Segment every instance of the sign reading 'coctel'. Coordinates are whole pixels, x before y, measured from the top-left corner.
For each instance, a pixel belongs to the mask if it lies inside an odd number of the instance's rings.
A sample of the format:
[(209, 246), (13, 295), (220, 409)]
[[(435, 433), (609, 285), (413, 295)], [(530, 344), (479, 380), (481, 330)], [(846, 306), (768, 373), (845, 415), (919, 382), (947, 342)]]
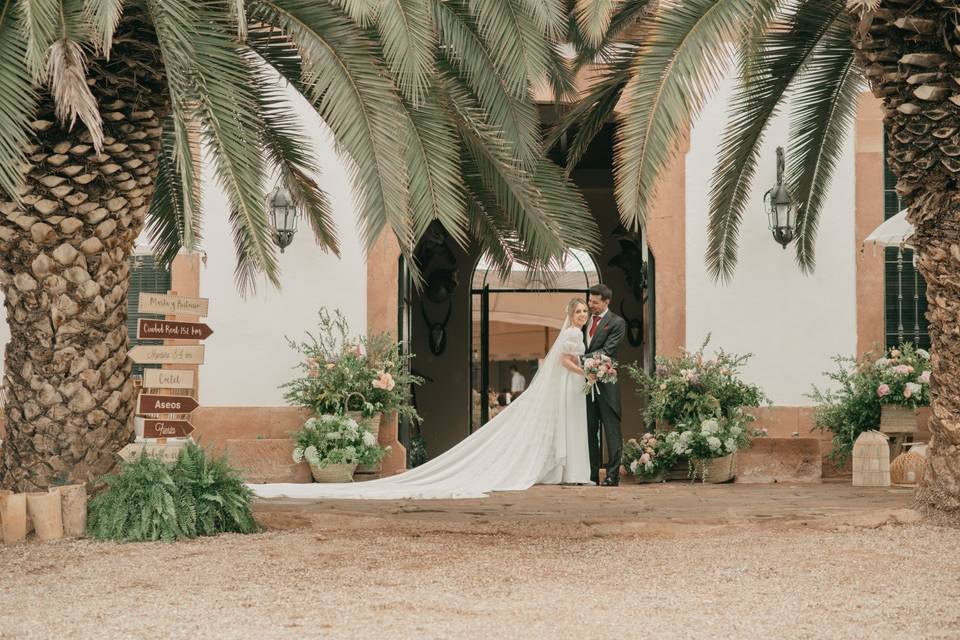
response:
[(163, 369), (150, 368), (144, 370), (144, 376), (143, 387), (149, 389), (156, 389), (160, 388), (173, 389), (194, 389), (194, 372), (189, 370)]

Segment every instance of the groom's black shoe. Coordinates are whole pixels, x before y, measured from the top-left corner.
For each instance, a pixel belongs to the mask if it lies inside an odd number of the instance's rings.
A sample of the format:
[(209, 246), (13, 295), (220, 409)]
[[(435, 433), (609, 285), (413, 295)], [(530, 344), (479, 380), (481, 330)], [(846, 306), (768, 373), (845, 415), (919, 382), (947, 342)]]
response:
[(611, 487), (615, 487), (619, 485), (619, 478), (614, 476), (609, 476), (602, 482), (602, 486)]

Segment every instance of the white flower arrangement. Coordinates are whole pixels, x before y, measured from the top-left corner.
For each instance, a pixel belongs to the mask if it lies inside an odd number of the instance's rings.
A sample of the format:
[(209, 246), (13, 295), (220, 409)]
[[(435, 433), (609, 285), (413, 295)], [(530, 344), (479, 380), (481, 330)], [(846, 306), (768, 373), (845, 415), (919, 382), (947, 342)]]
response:
[(389, 448), (380, 447), (375, 436), (349, 417), (334, 415), (323, 415), (318, 418), (309, 418), (294, 436), (296, 443), (293, 453), (294, 462), (299, 463), (305, 460), (311, 465), (321, 467), (331, 464), (374, 464), (382, 460)]

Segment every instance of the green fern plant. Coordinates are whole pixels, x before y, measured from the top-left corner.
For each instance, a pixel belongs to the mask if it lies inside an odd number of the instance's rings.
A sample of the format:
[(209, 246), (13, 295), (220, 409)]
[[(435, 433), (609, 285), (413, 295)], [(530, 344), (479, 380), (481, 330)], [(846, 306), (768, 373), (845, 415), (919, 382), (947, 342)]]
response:
[(196, 535), (207, 536), (223, 532), (250, 533), (257, 531), (258, 526), (253, 516), (250, 504), (252, 494), (236, 471), (229, 466), (225, 458), (211, 458), (201, 446), (189, 442), (182, 450), (173, 471), (173, 477), (184, 499), (194, 504)]
[(217, 534), (224, 532), (250, 533), (259, 530), (250, 506), (252, 494), (238, 474), (223, 458), (213, 459), (199, 446), (190, 442), (181, 451), (175, 464), (169, 464), (155, 457), (142, 455), (131, 462), (123, 464), (119, 473), (103, 477), (99, 482), (107, 487), (90, 502), (88, 509), (88, 534), (94, 539), (122, 541), (173, 541)]
[(192, 505), (185, 501), (171, 474), (171, 468), (158, 458), (142, 455), (131, 462), (124, 464), (119, 474), (105, 476), (98, 481), (107, 488), (91, 500), (88, 509), (88, 533), (93, 538), (103, 540), (134, 541), (173, 541), (196, 536)]

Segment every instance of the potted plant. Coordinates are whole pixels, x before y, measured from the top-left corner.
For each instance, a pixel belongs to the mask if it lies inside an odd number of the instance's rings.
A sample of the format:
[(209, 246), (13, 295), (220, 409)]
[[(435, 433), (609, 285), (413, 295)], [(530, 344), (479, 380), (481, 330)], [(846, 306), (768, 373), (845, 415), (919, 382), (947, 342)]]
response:
[(676, 463), (678, 457), (671, 446), (667, 443), (663, 433), (644, 433), (639, 439), (631, 438), (624, 444), (623, 455), (624, 464), (631, 475), (635, 477), (638, 482), (659, 482), (666, 479), (666, 474)]
[(322, 308), (319, 313), (319, 331), (315, 334), (307, 332), (307, 339), (299, 342), (288, 340), (290, 346), (303, 356), (297, 367), (302, 374), (281, 386), (285, 391), (284, 398), (292, 405), (308, 409), (314, 416), (329, 415), (348, 415), (377, 436), (381, 417), (384, 412), (396, 412), (403, 416), (420, 420), (412, 406), (410, 385), (422, 383), (419, 378), (409, 373), (409, 364), (412, 354), (400, 354), (400, 345), (387, 334), (378, 334), (368, 338), (351, 336), (347, 321), (340, 311), (330, 312)]
[(664, 439), (666, 444), (676, 456), (688, 459), (690, 480), (695, 480), (699, 477), (702, 482), (719, 483), (730, 481), (735, 477), (735, 455), (739, 449), (749, 446), (752, 437), (765, 435), (765, 432), (748, 428), (752, 417), (742, 411), (730, 417), (700, 419), (678, 424), (676, 428), (667, 433)]
[(930, 402), (930, 379), (931, 371), (928, 352), (922, 349), (916, 349), (909, 343), (888, 350), (885, 356), (875, 361), (876, 393), (881, 406), (880, 431), (886, 433), (912, 433), (917, 431), (916, 408), (922, 406), (928, 406)]
[[(710, 340), (709, 335), (697, 351), (691, 352), (684, 350), (679, 357), (657, 357), (655, 372), (650, 373), (634, 365), (628, 368), (628, 372), (637, 383), (638, 391), (646, 400), (645, 419), (655, 425), (674, 456), (673, 462), (687, 461), (690, 476), (732, 478), (735, 452), (748, 444), (755, 431), (748, 426), (756, 417), (744, 411), (744, 407), (756, 407), (769, 402), (761, 388), (742, 379), (740, 371), (751, 355), (736, 355), (719, 350), (713, 358), (705, 357), (704, 352)], [(732, 437), (732, 447), (725, 446)], [(718, 439), (721, 446), (714, 446)]]
[(349, 416), (328, 414), (318, 417), (310, 417), (293, 437), (296, 443), (293, 453), (293, 460), (298, 463), (304, 460), (309, 464), (314, 480), (318, 482), (351, 482), (353, 474), (359, 464), (374, 465), (380, 462), (388, 451), (388, 447), (380, 447), (375, 436)]

